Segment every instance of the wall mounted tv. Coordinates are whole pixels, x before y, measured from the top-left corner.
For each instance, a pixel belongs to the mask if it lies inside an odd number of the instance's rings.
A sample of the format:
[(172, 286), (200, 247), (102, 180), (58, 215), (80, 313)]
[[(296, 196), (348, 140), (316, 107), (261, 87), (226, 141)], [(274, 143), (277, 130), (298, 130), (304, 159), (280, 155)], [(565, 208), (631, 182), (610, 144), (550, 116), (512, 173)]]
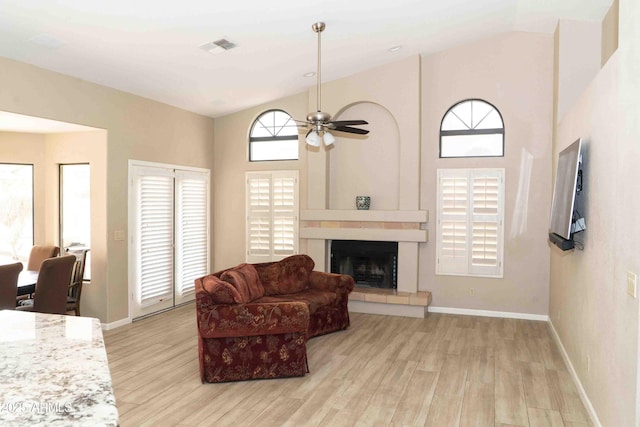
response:
[(559, 153), (555, 181), (552, 206), (550, 219), (549, 240), (564, 251), (575, 248), (574, 234), (585, 229), (585, 221), (577, 211), (575, 207), (576, 197), (582, 190), (582, 141), (580, 138)]

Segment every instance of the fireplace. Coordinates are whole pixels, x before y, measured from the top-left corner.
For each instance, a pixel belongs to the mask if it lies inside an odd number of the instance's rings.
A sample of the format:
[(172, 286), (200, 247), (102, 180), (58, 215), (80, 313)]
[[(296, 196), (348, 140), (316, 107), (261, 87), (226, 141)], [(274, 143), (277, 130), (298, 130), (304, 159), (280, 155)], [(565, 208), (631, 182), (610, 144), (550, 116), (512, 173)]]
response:
[(397, 274), (398, 242), (374, 241), (331, 240), (331, 272), (350, 275), (354, 278), (357, 287), (367, 287), (393, 289), (397, 289)]

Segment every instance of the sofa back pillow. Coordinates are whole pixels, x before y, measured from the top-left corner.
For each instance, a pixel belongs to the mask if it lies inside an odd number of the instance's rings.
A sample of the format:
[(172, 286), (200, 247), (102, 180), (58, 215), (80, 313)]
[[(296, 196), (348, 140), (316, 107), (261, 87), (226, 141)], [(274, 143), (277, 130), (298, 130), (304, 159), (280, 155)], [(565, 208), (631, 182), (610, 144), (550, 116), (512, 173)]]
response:
[(241, 296), (244, 302), (250, 302), (265, 295), (265, 290), (254, 266), (250, 264), (241, 264), (233, 268), (225, 271), (221, 274), (220, 279), (227, 282), (235, 288)]
[(214, 304), (229, 304), (246, 302), (236, 289), (228, 283), (219, 279), (219, 278), (214, 275), (208, 275), (201, 279), (203, 288), (210, 296)]
[(294, 255), (277, 262), (254, 264), (255, 268), (264, 287), (264, 295), (277, 295), (290, 294), (305, 291), (309, 286), (309, 276), (315, 265), (314, 261), (308, 255)]

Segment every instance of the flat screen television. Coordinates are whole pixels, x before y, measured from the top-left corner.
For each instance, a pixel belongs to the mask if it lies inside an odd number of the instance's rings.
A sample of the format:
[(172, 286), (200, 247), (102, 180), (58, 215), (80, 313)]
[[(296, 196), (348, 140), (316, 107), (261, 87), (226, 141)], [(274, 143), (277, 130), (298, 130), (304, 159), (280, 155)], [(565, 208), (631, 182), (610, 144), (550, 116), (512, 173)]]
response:
[(580, 218), (575, 209), (576, 194), (582, 190), (582, 172), (581, 168), (582, 158), (582, 139), (578, 139), (559, 153), (555, 181), (550, 219), (549, 240), (563, 250), (574, 249), (573, 234), (585, 229), (584, 218)]

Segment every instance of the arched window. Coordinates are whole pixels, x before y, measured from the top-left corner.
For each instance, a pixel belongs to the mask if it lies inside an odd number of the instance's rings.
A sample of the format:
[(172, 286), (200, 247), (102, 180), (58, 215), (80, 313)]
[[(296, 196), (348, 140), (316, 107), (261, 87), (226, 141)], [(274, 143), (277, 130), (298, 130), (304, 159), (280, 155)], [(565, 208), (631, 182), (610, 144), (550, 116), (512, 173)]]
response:
[(249, 144), (249, 161), (256, 161), (285, 160), (296, 160), (299, 158), (298, 153), (298, 129), (294, 121), (290, 115), (284, 111), (280, 110), (268, 110), (260, 115), (253, 123), (250, 131)]
[(500, 112), (492, 105), (485, 101), (478, 99), (468, 99), (460, 102), (452, 106), (443, 117), (440, 130), (440, 158), (465, 157), (504, 157), (504, 124)]

